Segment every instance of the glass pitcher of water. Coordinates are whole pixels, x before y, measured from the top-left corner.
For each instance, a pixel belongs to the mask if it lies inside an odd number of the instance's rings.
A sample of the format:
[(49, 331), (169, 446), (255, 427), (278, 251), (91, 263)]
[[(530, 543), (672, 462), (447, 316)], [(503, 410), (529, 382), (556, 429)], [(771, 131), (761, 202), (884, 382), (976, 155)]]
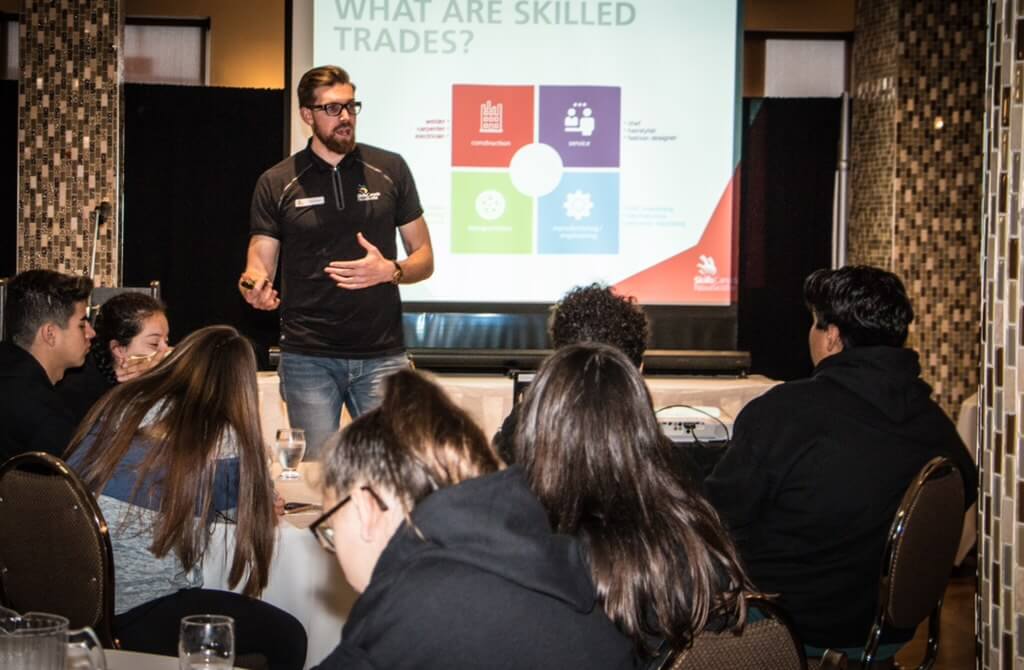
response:
[(106, 670), (106, 663), (102, 648), (93, 630), (87, 627), (79, 630), (69, 630), (69, 620), (61, 616), (32, 612), (20, 615), (11, 610), (0, 608), (0, 668), (7, 670)]

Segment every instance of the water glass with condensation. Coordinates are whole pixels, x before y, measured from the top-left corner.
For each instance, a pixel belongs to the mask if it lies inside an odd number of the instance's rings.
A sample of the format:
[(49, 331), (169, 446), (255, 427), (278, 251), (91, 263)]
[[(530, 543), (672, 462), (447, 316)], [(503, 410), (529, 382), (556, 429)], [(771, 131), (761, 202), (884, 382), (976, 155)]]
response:
[(179, 638), (179, 670), (231, 670), (234, 665), (235, 656), (234, 643), (234, 621), (232, 617), (226, 616), (202, 614), (183, 617), (181, 620)]

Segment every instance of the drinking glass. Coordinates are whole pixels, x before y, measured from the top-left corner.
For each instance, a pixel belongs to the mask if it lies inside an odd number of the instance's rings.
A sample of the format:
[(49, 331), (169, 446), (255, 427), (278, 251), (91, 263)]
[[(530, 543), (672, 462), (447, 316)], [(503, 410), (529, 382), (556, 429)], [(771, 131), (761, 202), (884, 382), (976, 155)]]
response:
[(179, 670), (231, 670), (234, 665), (235, 656), (234, 645), (234, 619), (228, 616), (212, 615), (194, 615), (181, 618), (179, 638)]
[(303, 429), (289, 428), (287, 429), (279, 429), (276, 434), (276, 440), (275, 451), (278, 461), (283, 468), (279, 479), (287, 481), (301, 479), (297, 469), (304, 455), (306, 443)]

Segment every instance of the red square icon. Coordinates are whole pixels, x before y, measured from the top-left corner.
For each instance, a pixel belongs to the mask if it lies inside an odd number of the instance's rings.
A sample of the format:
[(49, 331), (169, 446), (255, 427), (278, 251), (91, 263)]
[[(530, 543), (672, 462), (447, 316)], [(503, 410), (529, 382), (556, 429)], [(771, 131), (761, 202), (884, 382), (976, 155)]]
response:
[(508, 167), (512, 157), (520, 148), (534, 141), (534, 86), (500, 86), (455, 84), (452, 89), (452, 165), (462, 167)]

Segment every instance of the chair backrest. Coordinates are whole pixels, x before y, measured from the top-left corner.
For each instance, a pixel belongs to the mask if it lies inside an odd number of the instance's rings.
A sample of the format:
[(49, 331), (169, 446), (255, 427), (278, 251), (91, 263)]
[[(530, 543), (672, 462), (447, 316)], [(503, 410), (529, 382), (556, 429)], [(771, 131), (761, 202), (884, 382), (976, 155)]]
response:
[(7, 318), (6, 313), (7, 294), (8, 284), (11, 279), (4, 277), (0, 277), (0, 342), (6, 340), (6, 322)]
[(965, 497), (962, 476), (949, 459), (938, 457), (928, 462), (911, 483), (900, 504), (892, 524), (884, 553), (880, 585), (880, 603), (877, 624), (912, 630), (933, 611), (942, 598), (950, 576), (960, 539)]
[(698, 635), (690, 648), (677, 651), (660, 667), (672, 670), (807, 670), (807, 661), (804, 650), (787, 616), (779, 607), (762, 597), (749, 595), (747, 603), (751, 613), (741, 635), (728, 630), (719, 632), (706, 630)]
[(142, 287), (95, 287), (92, 292), (90, 299), (89, 313), (91, 315), (108, 300), (117, 295), (125, 293), (139, 293), (149, 295), (158, 300), (160, 299), (160, 285), (159, 281), (151, 281), (148, 286)]
[(112, 631), (114, 599), (114, 574), (112, 549), (106, 523), (94, 498), (81, 481), (63, 461), (49, 454), (34, 452), (13, 457), (0, 466), (0, 561), (0, 604), (20, 612), (39, 611), (66, 616), (73, 628), (91, 626), (104, 646), (114, 646)]

